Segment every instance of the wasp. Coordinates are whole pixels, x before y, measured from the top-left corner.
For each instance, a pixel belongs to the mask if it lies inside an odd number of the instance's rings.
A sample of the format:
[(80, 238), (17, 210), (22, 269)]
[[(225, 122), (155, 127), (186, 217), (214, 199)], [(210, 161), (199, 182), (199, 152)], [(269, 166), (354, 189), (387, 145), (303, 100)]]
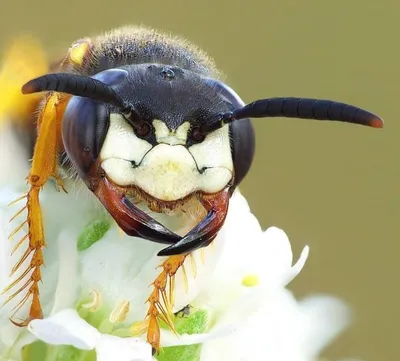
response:
[[(290, 97), (260, 99), (246, 105), (237, 93), (222, 81), (213, 60), (195, 46), (182, 39), (142, 27), (124, 27), (99, 36), (83, 38), (73, 43), (65, 57), (54, 65), (51, 72), (30, 80), (22, 86), (22, 94), (41, 94), (36, 118), (37, 130), (30, 172), (27, 178), (29, 189), (24, 197), (26, 203), (20, 212), (27, 210), (28, 233), (19, 244), (27, 243), (27, 249), (13, 271), (19, 269), (26, 259), (31, 255), (30, 265), (8, 289), (14, 288), (31, 270), (31, 278), (10, 297), (27, 290), (23, 303), (30, 302), (29, 311), (25, 321), (17, 324), (25, 327), (31, 320), (43, 317), (39, 294), (40, 270), (44, 262), (42, 250), (45, 244), (40, 197), (41, 190), (50, 179), (54, 179), (60, 188), (65, 190), (59, 171), (63, 169), (85, 185), (101, 203), (118, 225), (128, 235), (167, 245), (157, 255), (164, 257), (161, 272), (152, 285), (153, 289), (148, 299), (148, 318), (147, 341), (158, 351), (160, 343), (160, 320), (164, 319), (159, 305), (168, 282), (182, 265), (186, 257), (196, 250), (211, 244), (224, 224), (231, 196), (250, 170), (255, 150), (255, 132), (250, 118), (285, 117), (346, 122), (377, 128), (383, 127), (383, 121), (379, 116), (352, 105), (329, 100)], [(181, 236), (150, 216), (151, 212), (164, 214), (169, 220), (179, 216), (182, 211), (193, 215), (186, 234)]]

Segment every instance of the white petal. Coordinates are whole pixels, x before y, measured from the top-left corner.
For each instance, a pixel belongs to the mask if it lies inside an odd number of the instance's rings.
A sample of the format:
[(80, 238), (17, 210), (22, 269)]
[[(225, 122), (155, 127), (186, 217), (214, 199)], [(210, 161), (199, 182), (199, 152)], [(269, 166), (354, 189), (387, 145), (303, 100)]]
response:
[(284, 283), (287, 273), (291, 269), (293, 256), (290, 242), (285, 232), (277, 227), (269, 227), (264, 233), (259, 240), (253, 261), (254, 273), (258, 274), (262, 280), (263, 283), (271, 287), (280, 286)]
[(97, 361), (152, 361), (152, 350), (150, 344), (138, 338), (121, 338), (110, 335), (102, 335), (96, 347)]
[[(27, 216), (26, 211), (24, 212), (11, 222), (8, 221), (24, 206), (24, 200), (12, 206), (8, 206), (8, 204), (23, 194), (22, 190), (17, 192), (13, 186), (8, 188), (0, 188), (0, 303), (2, 306), (6, 299), (25, 283), (31, 275), (32, 271), (27, 274), (14, 288), (3, 294), (1, 292), (27, 269), (32, 258), (32, 254), (22, 263), (18, 271), (10, 277), (11, 270), (17, 263), (25, 251), (29, 241), (27, 240), (11, 255), (13, 247), (26, 235), (27, 229), (26, 224), (22, 229), (17, 232), (11, 240), (8, 239), (9, 234), (25, 220)], [(53, 305), (55, 292), (59, 273), (59, 260), (61, 259), (64, 266), (68, 265), (71, 260), (70, 253), (66, 254), (60, 253), (57, 241), (59, 239), (60, 229), (68, 230), (68, 228), (60, 226), (60, 222), (64, 222), (65, 218), (69, 220), (66, 224), (69, 226), (70, 218), (63, 216), (58, 217), (57, 208), (64, 209), (64, 204), (62, 201), (66, 199), (61, 192), (58, 192), (51, 187), (47, 187), (50, 188), (41, 195), (42, 207), (45, 222), (45, 238), (48, 246), (43, 249), (43, 254), (46, 266), (41, 268), (42, 281), (39, 285), (43, 310), (45, 315), (49, 314)], [(12, 310), (24, 297), (29, 289), (25, 289), (8, 303), (5, 307), (0, 307), (0, 319), (7, 319), (12, 315)], [(26, 303), (17, 314), (15, 318), (25, 318), (29, 310), (29, 302)], [(76, 235), (74, 230), (70, 234), (75, 234), (75, 237), (70, 237), (68, 248), (76, 247)], [(71, 290), (66, 286), (72, 284), (68, 274), (64, 285), (60, 285), (61, 289)], [(52, 192), (59, 194), (60, 198), (49, 202), (48, 199)], [(69, 273), (72, 269), (73, 264), (70, 264), (71, 268), (65, 273)], [(51, 222), (56, 219), (58, 223)]]
[[(309, 361), (319, 356), (320, 351), (348, 324), (348, 310), (341, 302), (328, 296), (314, 297), (299, 303), (293, 297), (290, 292), (283, 290), (279, 292), (265, 293), (262, 301), (262, 307), (250, 308), (247, 313), (239, 307), (233, 308), (227, 312), (232, 314), (228, 321), (232, 322), (234, 314), (239, 315), (238, 311), (246, 314), (245, 316), (241, 315), (242, 321), (237, 327), (238, 332), (234, 333), (229, 337), (205, 343), (202, 348), (201, 361), (251, 361), (255, 360), (294, 361)], [(263, 298), (261, 293), (253, 293), (254, 298)], [(229, 314), (226, 314), (221, 322), (225, 322)], [(246, 299), (245, 303), (250, 304)]]
[(248, 267), (252, 263), (255, 248), (262, 233), (261, 227), (256, 217), (250, 211), (246, 200), (237, 190), (231, 198), (229, 211), (224, 225), (215, 241), (215, 246), (219, 243), (223, 243), (222, 254), (218, 261), (218, 265), (212, 276), (211, 282), (235, 282), (240, 284), (242, 278)]
[[(24, 253), (26, 248), (22, 246), (11, 256), (13, 246), (26, 234), (26, 227), (16, 233), (12, 240), (8, 239), (9, 234), (18, 226), (22, 223), (21, 218), (13, 222), (9, 222), (13, 215), (10, 211), (12, 207), (8, 207), (4, 203), (0, 205), (0, 307), (0, 320), (4, 320), (6, 327), (10, 325), (8, 318), (12, 315), (12, 310), (23, 298), (26, 293), (22, 292), (14, 297), (6, 304), (4, 304), (10, 295), (11, 295), (27, 281), (30, 276), (30, 273), (23, 278), (20, 282), (19, 285), (4, 293), (3, 290), (18, 278), (28, 267), (31, 257), (29, 257), (21, 264), (19, 272), (15, 272), (11, 277), (10, 275), (12, 269)], [(5, 201), (9, 203), (12, 199), (8, 198), (6, 194), (4, 194), (5, 190), (1, 189), (0, 192), (3, 196)], [(27, 308), (22, 307), (27, 313)]]
[(147, 309), (146, 300), (152, 290), (148, 286), (154, 281), (160, 271), (157, 267), (161, 262), (161, 258), (156, 256), (156, 252), (160, 249), (160, 245), (134, 237), (129, 237), (121, 234), (117, 227), (112, 227), (103, 238), (94, 244), (88, 249), (80, 253), (81, 257), (80, 262), (82, 288), (87, 290), (88, 292), (93, 289), (98, 291), (101, 295), (103, 304), (108, 304), (112, 309), (120, 302), (124, 300), (130, 302), (130, 313), (126, 321), (128, 323), (143, 319)]
[[(291, 361), (300, 359), (290, 357), (299, 350), (286, 333), (287, 329), (287, 319), (290, 318), (290, 307), (287, 306), (287, 297), (285, 292), (279, 292), (266, 298), (265, 307), (257, 310), (249, 309), (254, 312), (250, 314), (243, 311), (243, 306), (237, 306), (228, 311), (230, 315), (226, 314), (222, 323), (227, 317), (231, 322), (235, 315), (241, 317), (241, 323), (237, 332), (230, 337), (223, 339), (215, 340), (205, 343), (202, 348), (200, 361), (249, 361), (258, 360)], [(237, 313), (238, 310), (242, 312), (241, 315)], [(247, 298), (245, 304), (250, 302)], [(283, 354), (278, 350), (284, 350)]]
[(97, 330), (81, 318), (75, 310), (70, 309), (66, 309), (46, 319), (40, 320), (32, 320), (28, 326), (29, 331), (33, 333), (38, 338), (49, 344), (56, 345), (70, 345), (80, 349), (89, 350), (94, 349), (102, 335)]
[(284, 280), (283, 285), (285, 286), (288, 284), (300, 273), (304, 266), (308, 257), (309, 253), (309, 247), (305, 246), (303, 249), (299, 258), (295, 265), (287, 272), (286, 277)]
[[(9, 226), (8, 224), (10, 219), (7, 214), (6, 211), (0, 208), (0, 302), (2, 306), (5, 301), (7, 296), (1, 294), (4, 288), (7, 287), (10, 281), (9, 275), (12, 267), (10, 260), (11, 247), (11, 243), (8, 239), (8, 234), (7, 230)], [(5, 311), (5, 307), (0, 307), (0, 314)], [(4, 194), (1, 191), (0, 194)]]
[(78, 272), (78, 254), (76, 242), (77, 236), (76, 234), (68, 230), (63, 230), (60, 235), (58, 240), (59, 252), (59, 264), (57, 286), (55, 293), (54, 303), (51, 314), (55, 314), (65, 308), (73, 307), (76, 300), (76, 295), (78, 287), (77, 283), (78, 279), (77, 270)]
[(271, 226), (264, 232), (263, 237), (264, 238), (262, 246), (268, 247), (268, 250), (272, 250), (276, 258), (279, 259), (279, 263), (287, 267), (292, 265), (293, 257), (291, 246), (289, 239), (286, 233), (281, 229), (275, 226)]
[[(15, 328), (10, 329), (10, 327), (6, 327), (5, 328), (3, 324), (0, 328), (0, 360), (3, 361), (13, 360), (20, 361), (21, 359), (21, 349), (25, 346), (37, 340), (34, 335), (24, 329), (21, 332), (21, 328), (13, 327)], [(13, 331), (18, 330), (18, 333)]]
[(294, 266), (292, 266), (293, 255), (290, 242), (285, 232), (277, 227), (270, 227), (260, 236), (257, 243), (253, 246), (257, 251), (253, 253), (251, 257), (248, 261), (248, 265), (247, 274), (252, 274), (257, 275), (263, 287), (276, 288), (280, 288), (285, 286), (297, 276), (302, 269), (308, 257), (309, 248), (306, 246), (303, 250), (300, 258)]
[(14, 130), (12, 129), (12, 125), (8, 124), (7, 120), (0, 119), (0, 184), (3, 184), (7, 182), (17, 182), (25, 178), (29, 171), (28, 155), (26, 151), (22, 146), (21, 142), (18, 140)]
[(176, 335), (169, 331), (161, 330), (161, 338), (162, 342), (161, 347), (179, 346), (190, 345), (207, 342), (213, 340), (230, 336), (237, 330), (236, 326), (232, 324), (227, 324), (213, 329), (212, 332), (199, 334), (186, 334)]
[[(249, 349), (247, 354), (252, 354), (250, 348), (254, 346), (251, 338), (258, 335), (252, 335), (256, 332), (261, 332), (261, 336), (265, 333), (262, 328), (255, 330), (247, 325), (257, 311), (262, 307), (265, 300), (269, 298), (270, 306), (273, 298), (273, 294), (269, 297), (265, 297), (267, 291), (258, 288), (250, 288), (238, 298), (230, 305), (223, 310), (219, 315), (216, 326), (209, 332), (212, 336), (216, 330), (226, 327), (231, 327), (234, 331), (227, 337), (215, 338), (209, 338), (202, 346), (200, 361), (243, 361), (262, 360), (265, 358), (256, 358), (252, 359), (246, 357), (246, 353), (241, 353), (241, 345)], [(251, 341), (243, 340), (243, 333), (247, 334)], [(259, 319), (260, 325), (264, 325), (264, 320)], [(260, 343), (265, 346), (265, 340)]]
[[(81, 253), (80, 263), (82, 272), (82, 283), (83, 289), (95, 289), (101, 293), (103, 302), (113, 307), (122, 300), (130, 302), (130, 312), (125, 322), (127, 324), (144, 318), (148, 307), (146, 300), (152, 290), (147, 286), (153, 282), (160, 272), (159, 265), (165, 260), (157, 256), (157, 252), (164, 246), (149, 242), (145, 240), (123, 235), (116, 227), (112, 227), (101, 240), (94, 244), (88, 249)], [(188, 290), (186, 290), (183, 271), (179, 269), (175, 277), (175, 299), (174, 312), (190, 303), (198, 294), (210, 278), (222, 255), (231, 264), (233, 272), (238, 266), (236, 261), (238, 252), (231, 252), (232, 260), (225, 252), (225, 242), (233, 242), (235, 247), (240, 247), (248, 233), (255, 229), (261, 234), (259, 223), (249, 211), (247, 203), (243, 197), (238, 193), (233, 199), (226, 224), (212, 245), (201, 251), (199, 250), (193, 253), (192, 258), (188, 257), (185, 262), (185, 268), (188, 279)], [(251, 227), (238, 223), (238, 218), (242, 220), (249, 219), (252, 224)], [(195, 276), (191, 264), (193, 257), (196, 261), (196, 269)], [(227, 266), (221, 272), (226, 275)], [(232, 216), (236, 213), (242, 215)], [(243, 237), (238, 233), (242, 231)], [(204, 252), (204, 257), (200, 256)]]
[(350, 323), (351, 319), (351, 314), (349, 309), (345, 303), (338, 299), (327, 295), (314, 295), (306, 298), (300, 301), (299, 305), (301, 312), (307, 315), (307, 332), (303, 335), (304, 345), (309, 347), (310, 358), (316, 356), (330, 343), (335, 339), (337, 335), (343, 331)]
[[(244, 248), (250, 253), (252, 249), (251, 245), (261, 233), (261, 227), (258, 221), (250, 211), (248, 203), (237, 189), (230, 200), (230, 205), (226, 220), (218, 235), (212, 244), (207, 248), (193, 252), (193, 256), (197, 267), (196, 277), (193, 277), (191, 264), (191, 260), (187, 259), (185, 263), (186, 272), (188, 276), (189, 282), (188, 293), (183, 286), (184, 282), (183, 271), (179, 270), (176, 276), (176, 283), (182, 286), (176, 289), (175, 296), (176, 303), (173, 310), (177, 311), (190, 303), (201, 294), (204, 288), (212, 292), (213, 284), (217, 284), (221, 280), (240, 283), (243, 267), (248, 258), (243, 251)], [(242, 247), (245, 241), (248, 247)]]
[(230, 202), (231, 206), (233, 203), (235, 207), (233, 207), (241, 212), (249, 212), (251, 211), (248, 202), (239, 189), (240, 188), (236, 188), (231, 198)]

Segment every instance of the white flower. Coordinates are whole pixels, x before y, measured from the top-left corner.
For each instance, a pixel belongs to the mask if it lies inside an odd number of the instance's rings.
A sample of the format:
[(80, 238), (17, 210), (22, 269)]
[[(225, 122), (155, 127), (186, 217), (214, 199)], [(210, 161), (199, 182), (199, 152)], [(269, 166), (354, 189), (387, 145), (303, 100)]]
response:
[(25, 177), (29, 170), (29, 166), (27, 161), (28, 153), (21, 146), (11, 126), (8, 122), (4, 121), (3, 122), (0, 116), (0, 164), (1, 168), (0, 175), (0, 186), (9, 183), (17, 182), (21, 180), (19, 177), (21, 176)]
[[(193, 259), (189, 258), (185, 261), (185, 274), (181, 269), (176, 276), (174, 313), (191, 304), (189, 317), (175, 317), (175, 325), (180, 333), (179, 337), (165, 329), (161, 330), (162, 354), (158, 357), (165, 361), (214, 361), (251, 361), (261, 359), (277, 361), (310, 361), (317, 357), (324, 346), (348, 324), (348, 309), (339, 300), (326, 296), (318, 296), (298, 302), (285, 288), (298, 274), (304, 266), (309, 250), (305, 247), (298, 261), (292, 266), (293, 256), (289, 240), (282, 230), (272, 227), (263, 232), (257, 219), (251, 212), (245, 198), (237, 191), (232, 198), (226, 222), (214, 243), (206, 249), (195, 251)], [(28, 329), (17, 328), (8, 321), (11, 310), (23, 296), (17, 297), (0, 310), (0, 360), (21, 360), (21, 347), (39, 338), (57, 353), (57, 345), (70, 345), (82, 350), (96, 351), (98, 360), (133, 361), (152, 360), (151, 348), (141, 333), (148, 306), (145, 302), (151, 292), (149, 286), (160, 272), (157, 267), (162, 261), (156, 254), (163, 246), (122, 234), (87, 189), (76, 189), (72, 182), (67, 182), (68, 194), (57, 192), (52, 184), (47, 185), (41, 195), (42, 208), (48, 245), (44, 252), (46, 267), (42, 268), (43, 282), (40, 289), (45, 318), (30, 322)], [(24, 183), (26, 168), (22, 159), (20, 168), (13, 172), (3, 156), (0, 160), (0, 169), (8, 169), (0, 181), (0, 289), (5, 288), (19, 273), (9, 277), (11, 268), (25, 249), (21, 247), (10, 257), (13, 246), (26, 229), (19, 232), (13, 241), (7, 240), (8, 235), (20, 222), (21, 218), (8, 222), (19, 207), (6, 205), (27, 189)], [(8, 293), (0, 296), (1, 304), (7, 299)], [(196, 267), (191, 264), (194, 258)], [(4, 151), (2, 142), (0, 150)]]
[(123, 361), (148, 361), (152, 360), (152, 353), (151, 346), (138, 338), (122, 338), (110, 335), (101, 334), (98, 330), (91, 326), (81, 318), (75, 310), (69, 309), (65, 309), (47, 319), (41, 320), (34, 320), (29, 325), (29, 330), (40, 339), (51, 345), (70, 345), (83, 350), (91, 350), (95, 349), (97, 354), (97, 361), (107, 361), (115, 359)]
[(289, 292), (285, 291), (264, 297), (264, 306), (249, 314), (245, 308), (232, 308), (229, 315), (224, 317), (232, 317), (239, 312), (246, 312), (246, 320), (237, 328), (237, 332), (224, 339), (219, 339), (205, 343), (202, 349), (201, 360), (213, 361), (215, 360), (222, 361), (226, 360), (233, 361), (272, 360), (277, 361), (305, 361), (316, 360), (325, 346), (348, 324), (348, 310), (341, 302), (336, 299), (326, 296), (314, 297), (297, 302)]
[[(99, 327), (103, 317), (110, 318), (113, 311), (117, 311), (121, 303), (129, 304), (129, 311), (124, 319), (115, 321), (115, 326), (121, 326), (144, 320), (148, 307), (145, 302), (151, 292), (150, 285), (160, 271), (157, 267), (162, 261), (156, 255), (162, 246), (139, 239), (123, 236), (117, 227), (112, 225), (100, 240), (87, 249), (78, 253), (77, 247), (81, 233), (76, 230), (84, 230), (87, 225), (93, 224), (90, 214), (95, 214), (88, 203), (86, 208), (77, 197), (64, 195), (51, 188), (43, 192), (41, 199), (44, 216), (46, 220), (48, 245), (44, 252), (46, 266), (43, 270), (43, 285), (41, 289), (41, 298), (45, 315), (57, 316), (57, 312), (76, 306), (80, 299), (85, 300), (90, 293), (98, 296), (94, 304), (88, 306), (88, 313), (99, 314)], [(16, 242), (11, 242), (6, 238), (18, 224), (18, 220), (8, 223), (16, 209), (10, 209), (7, 204), (20, 195), (11, 188), (3, 188), (0, 192), (0, 222), (1, 226), (0, 243), (1, 250), (0, 287), (3, 289), (18, 276), (18, 272), (9, 279), (10, 270), (25, 249), (22, 247), (10, 258), (11, 249)], [(176, 277), (176, 292), (183, 296), (179, 300), (186, 305), (199, 291), (202, 285), (212, 271), (219, 246), (206, 251), (204, 264), (199, 260), (200, 255), (196, 255), (196, 277), (187, 271), (190, 287), (186, 293), (181, 270)], [(9, 338), (4, 346), (15, 347), (16, 335), (23, 331), (7, 321), (12, 309), (25, 295), (21, 294), (0, 310), (0, 320), (5, 325), (0, 327), (4, 334), (14, 333), (15, 337)], [(43, 322), (45, 326), (51, 325), (52, 319), (33, 322), (37, 325)], [(9, 294), (0, 295), (0, 303), (4, 302)], [(17, 241), (23, 234), (23, 229), (14, 237)], [(69, 344), (70, 339), (61, 339), (60, 343)], [(101, 346), (97, 352), (109, 352)], [(70, 326), (74, 328), (81, 324), (77, 323)], [(108, 343), (112, 344), (112, 339), (108, 338)], [(186, 269), (191, 269), (190, 262)], [(75, 211), (79, 208), (83, 213)], [(23, 264), (29, 264), (29, 260)]]
[(349, 312), (345, 305), (337, 299), (326, 296), (317, 296), (306, 299), (299, 303), (294, 298), (284, 287), (301, 271), (308, 255), (308, 247), (305, 247), (297, 263), (292, 267), (292, 253), (289, 241), (285, 233), (276, 227), (272, 227), (262, 232), (258, 223), (250, 211), (244, 198), (238, 196), (235, 201), (241, 205), (234, 208), (238, 213), (231, 213), (232, 221), (240, 219), (240, 227), (236, 227), (232, 224), (224, 230), (229, 240), (225, 245), (223, 254), (210, 282), (193, 302), (194, 306), (206, 308), (215, 318), (215, 326), (210, 331), (211, 335), (222, 330), (232, 330), (227, 337), (214, 339), (208, 335), (201, 352), (201, 361), (249, 361), (263, 359), (278, 361), (301, 361), (312, 360), (317, 357), (325, 345), (347, 325), (349, 320)]

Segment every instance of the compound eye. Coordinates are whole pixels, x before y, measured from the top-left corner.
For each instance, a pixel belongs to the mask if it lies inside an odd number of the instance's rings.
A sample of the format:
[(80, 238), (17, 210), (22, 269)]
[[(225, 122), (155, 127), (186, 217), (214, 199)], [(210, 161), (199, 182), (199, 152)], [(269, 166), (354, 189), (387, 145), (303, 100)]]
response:
[(108, 106), (103, 103), (98, 102), (88, 98), (76, 97), (72, 97), (66, 109), (62, 124), (62, 137), (66, 153), (73, 164), (76, 168), (82, 178), (86, 179), (91, 168), (97, 159), (99, 155), (107, 133), (109, 125), (109, 119), (110, 115)]
[[(230, 132), (231, 146), (235, 172), (235, 186), (238, 186), (247, 174), (251, 166), (254, 157), (255, 149), (255, 133), (250, 119), (243, 119), (239, 121), (229, 124)], [(212, 79), (206, 79), (206, 82), (217, 91), (224, 101), (226, 101), (232, 105), (234, 109), (240, 108), (244, 106), (244, 102), (235, 91), (222, 82)]]

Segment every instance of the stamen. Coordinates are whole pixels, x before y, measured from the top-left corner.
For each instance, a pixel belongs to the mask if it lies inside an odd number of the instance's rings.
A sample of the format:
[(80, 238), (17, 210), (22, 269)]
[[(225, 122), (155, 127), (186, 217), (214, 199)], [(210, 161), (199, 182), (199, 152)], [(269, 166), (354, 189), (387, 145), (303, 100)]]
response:
[(170, 282), (169, 283), (169, 302), (172, 308), (174, 306), (175, 302), (175, 291), (174, 293), (175, 287), (175, 275), (174, 275), (169, 278)]
[(183, 279), (184, 283), (184, 287), (186, 294), (188, 291), (189, 286), (188, 277), (186, 271), (185, 266), (183, 263), (181, 267), (182, 271)]
[(197, 274), (197, 270), (196, 261), (194, 256), (193, 253), (190, 253), (189, 255), (192, 271), (194, 279), (195, 277), (196, 279)]
[(205, 249), (203, 248), (200, 249), (200, 255), (201, 261), (204, 265), (205, 261)]
[(147, 331), (149, 324), (149, 319), (146, 319), (146, 320), (133, 323), (130, 328), (130, 332), (133, 337), (137, 337), (142, 335)]
[(109, 317), (109, 321), (113, 324), (117, 324), (121, 323), (125, 321), (130, 310), (130, 302), (126, 300), (122, 300), (124, 301), (119, 302), (117, 306), (114, 308)]
[(82, 304), (81, 307), (89, 310), (89, 312), (94, 312), (98, 311), (101, 307), (102, 303), (102, 298), (100, 292), (97, 290), (92, 290), (91, 289), (90, 294), (92, 297), (92, 301), (87, 303)]

